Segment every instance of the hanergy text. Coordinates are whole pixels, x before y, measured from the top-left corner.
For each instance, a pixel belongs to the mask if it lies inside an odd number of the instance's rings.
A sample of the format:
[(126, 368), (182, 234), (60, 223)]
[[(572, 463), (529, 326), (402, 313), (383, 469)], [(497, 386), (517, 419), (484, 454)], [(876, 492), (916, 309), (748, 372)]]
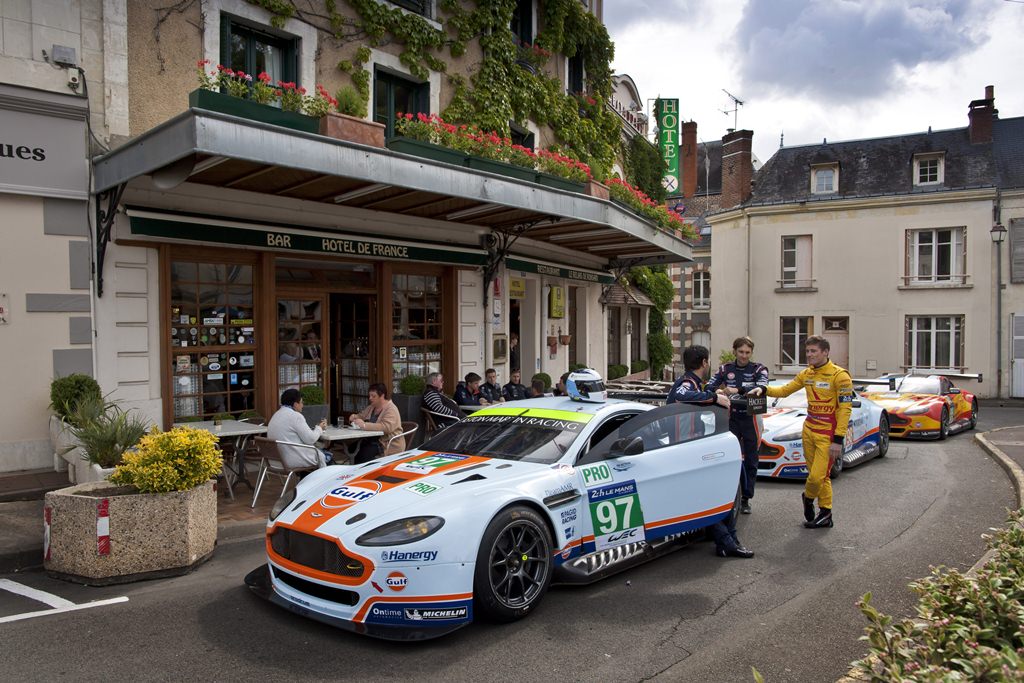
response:
[(439, 552), (435, 550), (411, 551), (403, 551), (391, 550), (381, 552), (381, 562), (385, 563), (398, 562), (434, 562)]

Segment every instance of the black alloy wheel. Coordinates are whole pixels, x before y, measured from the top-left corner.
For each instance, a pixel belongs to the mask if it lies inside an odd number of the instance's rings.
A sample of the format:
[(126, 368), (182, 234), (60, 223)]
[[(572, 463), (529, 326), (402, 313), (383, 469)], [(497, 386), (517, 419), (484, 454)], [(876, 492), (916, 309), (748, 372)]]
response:
[(524, 617), (541, 599), (549, 586), (553, 570), (552, 561), (552, 544), (546, 523), (533, 509), (523, 506), (514, 506), (498, 513), (485, 530), (478, 554), (474, 575), (474, 598), (476, 611), (489, 620), (501, 622), (510, 622)]
[(949, 423), (949, 411), (948, 406), (944, 406), (941, 413), (940, 420), (940, 429), (938, 437), (938, 440), (944, 440), (948, 437), (950, 428)]
[(885, 457), (889, 447), (890, 441), (888, 416), (884, 413), (883, 413), (880, 418), (878, 430), (879, 430), (878, 452), (877, 457)]
[(971, 416), (969, 424), (967, 429), (974, 429), (977, 424), (979, 409), (978, 404), (976, 399), (972, 399), (971, 410)]

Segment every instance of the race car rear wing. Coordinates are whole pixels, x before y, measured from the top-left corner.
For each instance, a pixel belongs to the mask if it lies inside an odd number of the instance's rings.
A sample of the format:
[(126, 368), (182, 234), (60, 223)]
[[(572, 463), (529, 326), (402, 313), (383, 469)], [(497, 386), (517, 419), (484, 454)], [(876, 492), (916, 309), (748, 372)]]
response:
[(863, 387), (868, 385), (881, 386), (887, 386), (890, 391), (895, 391), (899, 380), (908, 377), (918, 377), (941, 376), (952, 379), (967, 380), (976, 380), (981, 384), (983, 381), (983, 373), (973, 374), (941, 373), (918, 371), (911, 371), (906, 373), (896, 374), (881, 378), (852, 378), (855, 387)]

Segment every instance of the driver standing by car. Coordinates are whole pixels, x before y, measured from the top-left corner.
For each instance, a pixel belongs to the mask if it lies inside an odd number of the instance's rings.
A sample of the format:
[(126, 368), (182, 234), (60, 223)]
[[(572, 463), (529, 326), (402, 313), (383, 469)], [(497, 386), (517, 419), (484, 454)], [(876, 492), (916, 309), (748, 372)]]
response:
[[(717, 404), (725, 408), (730, 408), (730, 401), (726, 396), (704, 388), (704, 381), (710, 369), (708, 348), (695, 344), (684, 349), (682, 357), (686, 371), (683, 377), (676, 381), (669, 394), (668, 403), (680, 402), (701, 405), (710, 405)], [(711, 527), (716, 546), (716, 554), (721, 557), (753, 558), (754, 552), (744, 547), (737, 537), (736, 526), (736, 515), (731, 514)]]
[[(833, 528), (831, 472), (835, 459), (841, 457), (855, 393), (849, 373), (829, 360), (830, 345), (827, 339), (813, 334), (805, 340), (804, 345), (808, 367), (798, 373), (792, 381), (781, 387), (767, 387), (768, 397), (786, 397), (802, 388), (806, 388), (808, 407), (802, 433), (803, 448), (808, 468), (808, 474), (802, 498), (806, 528)], [(815, 516), (814, 503), (817, 498), (820, 510)]]

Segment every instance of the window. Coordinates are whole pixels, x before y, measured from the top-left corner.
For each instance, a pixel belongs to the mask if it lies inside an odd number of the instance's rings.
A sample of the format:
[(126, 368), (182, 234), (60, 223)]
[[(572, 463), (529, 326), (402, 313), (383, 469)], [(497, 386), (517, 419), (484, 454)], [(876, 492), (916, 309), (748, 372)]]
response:
[(813, 332), (813, 317), (781, 317), (780, 322), (780, 364), (785, 366), (804, 365), (806, 361), (804, 342)]
[(964, 316), (907, 316), (905, 325), (906, 329), (906, 351), (905, 364), (908, 368), (955, 369), (963, 366), (963, 338)]
[(575, 55), (567, 59), (567, 90), (571, 93), (585, 93), (583, 56), (580, 52)]
[(781, 259), (781, 278), (780, 283), (782, 288), (805, 288), (813, 286), (812, 269), (812, 236), (808, 235), (800, 236), (783, 236), (781, 243), (782, 250)]
[(417, 83), (377, 68), (375, 74), (374, 97), (374, 121), (384, 124), (386, 128), (385, 135), (389, 138), (393, 136), (396, 113), (429, 113), (429, 85), (425, 83)]
[(221, 22), (222, 37), (221, 44), (221, 63), (235, 70), (241, 70), (254, 76), (266, 71), (273, 83), (280, 81), (297, 82), (297, 39), (282, 37), (232, 18), (224, 17)]
[(305, 386), (312, 385), (324, 388), (324, 367), (325, 361), (322, 344), (324, 339), (323, 316), (323, 301), (319, 299), (279, 299), (277, 303), (278, 338), (278, 394), (289, 388), (300, 389)]
[(944, 228), (940, 229), (907, 230), (907, 274), (906, 279), (910, 285), (933, 284), (966, 284), (965, 269), (966, 262), (965, 243), (965, 228)]
[(920, 155), (914, 157), (914, 186), (942, 184), (943, 180), (943, 155), (940, 154), (934, 155)]
[(838, 167), (834, 165), (825, 166), (812, 168), (811, 179), (811, 191), (815, 194), (824, 194), (837, 192), (838, 186)]
[(512, 143), (530, 149), (534, 149), (535, 145), (535, 137), (532, 131), (514, 122), (509, 122)]
[(696, 271), (692, 274), (693, 296), (693, 308), (708, 308), (711, 304), (710, 296), (711, 288), (711, 276), (710, 272), (704, 271)]
[(175, 421), (208, 419), (227, 412), (236, 415), (255, 408), (255, 360), (256, 356), (252, 266), (175, 260), (170, 265), (171, 288), (169, 325), (172, 369), (173, 417)]
[(709, 349), (711, 348), (711, 336), (709, 331), (694, 331), (691, 336), (691, 345), (699, 345)]
[[(438, 275), (394, 274), (392, 278), (392, 363), (394, 387), (397, 391), (398, 382), (407, 375), (418, 375), (424, 377), (430, 373), (441, 371), (442, 343), (442, 278)], [(457, 377), (448, 377), (449, 384), (453, 386)]]
[(431, 0), (390, 0), (391, 3), (409, 11), (427, 18), (431, 18), (432, 13)]
[(534, 39), (533, 28), (533, 0), (517, 0), (515, 6), (510, 24), (510, 28), (518, 44), (532, 45)]

